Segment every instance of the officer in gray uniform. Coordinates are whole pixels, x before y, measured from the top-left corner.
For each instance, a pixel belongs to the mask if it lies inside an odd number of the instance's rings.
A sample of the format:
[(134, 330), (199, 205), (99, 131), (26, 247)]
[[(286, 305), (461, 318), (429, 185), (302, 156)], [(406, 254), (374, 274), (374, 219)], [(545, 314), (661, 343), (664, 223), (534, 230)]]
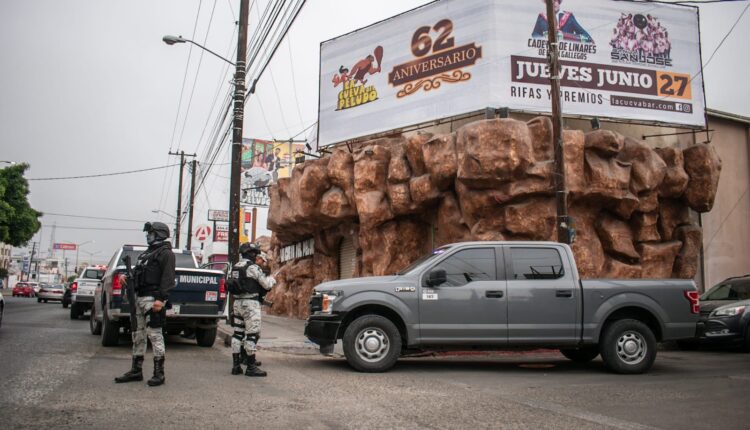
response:
[(235, 375), (243, 373), (241, 367), (243, 351), (247, 356), (247, 367), (245, 371), (246, 376), (264, 376), (268, 374), (258, 367), (260, 363), (255, 360), (256, 349), (261, 329), (261, 303), (265, 295), (276, 283), (275, 279), (270, 276), (270, 271), (267, 267), (267, 258), (260, 250), (258, 246), (251, 243), (243, 243), (239, 250), (242, 258), (232, 268), (228, 285), (229, 292), (233, 295), (233, 324), (234, 333), (232, 339), (233, 366), (231, 372)]
[(175, 258), (169, 238), (169, 227), (162, 222), (154, 222), (145, 224), (144, 229), (147, 233), (148, 249), (139, 256), (134, 271), (134, 288), (136, 295), (136, 312), (137, 330), (132, 333), (133, 348), (132, 366), (130, 371), (114, 380), (119, 383), (143, 380), (142, 367), (147, 346), (147, 339), (151, 341), (154, 357), (154, 370), (153, 377), (147, 382), (149, 386), (159, 386), (165, 382), (164, 370), (165, 354), (165, 345), (162, 331), (166, 318), (166, 304), (169, 292), (175, 287)]

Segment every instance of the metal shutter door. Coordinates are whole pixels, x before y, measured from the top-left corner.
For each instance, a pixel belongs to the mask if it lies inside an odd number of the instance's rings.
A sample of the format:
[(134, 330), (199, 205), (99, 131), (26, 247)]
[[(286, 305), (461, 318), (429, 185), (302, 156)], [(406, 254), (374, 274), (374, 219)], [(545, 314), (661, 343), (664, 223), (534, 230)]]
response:
[(339, 250), (339, 279), (347, 279), (352, 278), (354, 271), (356, 259), (356, 252), (352, 237), (345, 237), (341, 242)]

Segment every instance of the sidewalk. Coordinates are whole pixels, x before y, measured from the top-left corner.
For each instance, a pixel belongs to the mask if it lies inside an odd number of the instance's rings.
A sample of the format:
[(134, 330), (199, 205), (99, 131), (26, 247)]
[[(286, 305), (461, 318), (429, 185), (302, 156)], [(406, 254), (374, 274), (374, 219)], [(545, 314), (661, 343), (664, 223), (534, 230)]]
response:
[[(318, 346), (308, 340), (304, 335), (304, 327), (305, 321), (283, 317), (275, 316), (264, 313), (262, 317), (262, 326), (261, 337), (258, 343), (258, 349), (302, 355), (311, 355), (319, 353)], [(231, 326), (224, 322), (220, 322), (218, 328), (218, 333), (219, 339), (223, 340), (226, 347), (230, 346), (233, 331)]]

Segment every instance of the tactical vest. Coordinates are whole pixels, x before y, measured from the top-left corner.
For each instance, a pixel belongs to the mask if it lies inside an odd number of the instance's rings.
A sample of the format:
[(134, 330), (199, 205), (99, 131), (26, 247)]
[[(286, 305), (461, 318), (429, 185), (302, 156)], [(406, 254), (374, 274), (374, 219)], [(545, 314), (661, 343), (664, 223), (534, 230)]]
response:
[(232, 267), (232, 277), (234, 282), (230, 282), (228, 286), (229, 292), (236, 295), (256, 295), (262, 298), (266, 291), (265, 290), (256, 279), (247, 276), (246, 270), (249, 266), (245, 262), (241, 262)]
[(165, 249), (171, 252), (168, 247), (160, 247), (153, 250), (148, 250), (139, 256), (137, 265), (135, 269), (137, 273), (138, 284), (136, 286), (136, 292), (141, 294), (151, 292), (158, 290), (161, 284), (162, 270), (157, 259), (161, 252)]

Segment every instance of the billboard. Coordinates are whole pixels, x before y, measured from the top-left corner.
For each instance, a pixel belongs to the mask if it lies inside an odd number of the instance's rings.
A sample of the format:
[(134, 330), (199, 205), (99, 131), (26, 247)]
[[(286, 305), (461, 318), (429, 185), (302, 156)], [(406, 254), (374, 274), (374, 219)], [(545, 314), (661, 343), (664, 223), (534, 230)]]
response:
[(228, 242), (229, 228), (228, 224), (215, 224), (213, 240), (215, 242)]
[[(439, 0), (413, 10), (321, 44), (318, 147), (322, 147), (360, 137), (485, 109), (505, 107), (521, 112), (548, 113), (552, 110), (547, 61), (548, 50), (546, 6), (544, 0)], [(698, 8), (650, 2), (567, 0), (557, 3), (558, 36), (561, 61), (561, 95), (564, 114), (695, 127), (705, 127), (705, 104), (701, 68)]]
[(55, 250), (74, 250), (78, 249), (76, 244), (66, 243), (54, 243), (53, 248)]
[(225, 210), (208, 210), (208, 215), (207, 219), (210, 221), (219, 221), (228, 222), (229, 220), (229, 211)]
[(280, 178), (290, 177), (295, 163), (295, 158), (294, 154), (303, 150), (305, 145), (286, 142), (278, 142), (255, 139), (243, 139), (243, 146), (241, 160), (242, 177), (241, 182), (242, 194), (241, 199), (244, 204), (251, 206), (268, 206), (269, 200), (266, 187), (274, 183)]

